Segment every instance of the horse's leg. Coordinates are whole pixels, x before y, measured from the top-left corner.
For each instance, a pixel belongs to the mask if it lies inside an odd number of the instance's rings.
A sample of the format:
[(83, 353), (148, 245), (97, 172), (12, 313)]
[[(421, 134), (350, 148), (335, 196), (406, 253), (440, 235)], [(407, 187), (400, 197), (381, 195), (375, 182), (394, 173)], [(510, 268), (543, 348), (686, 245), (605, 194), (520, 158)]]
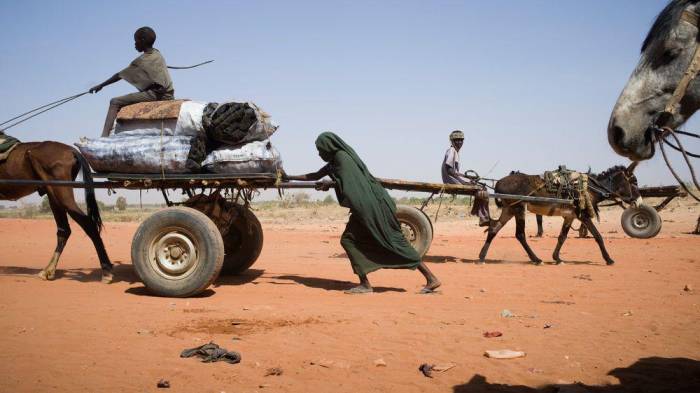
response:
[(607, 265), (611, 265), (615, 263), (608, 253), (605, 247), (604, 241), (601, 235), (593, 223), (590, 217), (584, 217), (583, 220), (584, 225), (586, 226), (593, 236), (595, 240), (598, 244), (600, 248), (602, 255), (605, 260)]
[(581, 225), (579, 229), (579, 233), (578, 237), (581, 238), (587, 238), (588, 236), (588, 230), (586, 226), (587, 225)]
[(102, 276), (101, 281), (104, 283), (111, 283), (113, 279), (113, 274), (112, 272), (113, 266), (109, 259), (102, 239), (96, 224), (91, 220), (89, 216), (83, 212), (77, 205), (73, 199), (70, 200), (66, 208), (67, 212), (73, 220), (79, 224), (92, 241), (98, 255), (102, 272)]
[(538, 238), (544, 237), (543, 236), (543, 216), (538, 214), (536, 215), (537, 229), (537, 234), (534, 236)]
[(55, 276), (56, 267), (62, 252), (70, 236), (71, 232), (66, 211), (53, 201), (53, 195), (49, 194), (48, 197), (50, 205), (57, 227), (57, 245), (54, 253), (49, 263), (38, 275), (41, 278), (45, 280), (53, 280)]
[[(558, 240), (557, 244), (553, 253), (553, 258), (556, 263), (559, 264), (562, 262), (559, 255), (562, 247), (566, 239), (572, 223), (573, 221), (573, 217), (564, 217), (564, 220)], [(582, 227), (586, 227), (583, 224)]]
[(481, 250), (479, 256), (479, 261), (484, 262), (490, 245), (492, 241), (498, 233), (513, 216), (510, 207), (504, 207), (498, 220), (490, 225), (487, 231), (488, 233), (486, 241)]
[[(65, 211), (82, 228), (92, 241), (98, 255), (102, 271), (102, 282), (106, 283), (110, 283), (113, 277), (112, 272), (112, 265), (107, 254), (96, 223), (86, 214), (80, 209), (75, 200), (72, 188), (47, 186), (47, 194), (54, 196), (54, 201), (56, 205)], [(71, 179), (70, 170), (63, 166), (55, 166), (54, 172), (51, 177), (46, 171), (40, 161), (28, 151), (27, 156), (37, 176), (42, 180)], [(68, 170), (67, 174), (60, 172)]]
[(515, 235), (525, 250), (529, 257), (532, 262), (536, 264), (541, 264), (542, 260), (536, 256), (529, 246), (526, 240), (525, 227), (525, 215), (526, 213), (524, 207), (519, 206), (517, 211), (515, 212), (516, 224), (516, 231)]

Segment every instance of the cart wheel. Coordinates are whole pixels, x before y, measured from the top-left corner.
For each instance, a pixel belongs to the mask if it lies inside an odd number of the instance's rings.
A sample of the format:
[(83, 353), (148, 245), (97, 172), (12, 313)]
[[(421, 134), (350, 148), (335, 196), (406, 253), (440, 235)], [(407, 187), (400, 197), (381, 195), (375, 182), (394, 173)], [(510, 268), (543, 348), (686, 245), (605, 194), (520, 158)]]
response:
[(223, 237), (225, 252), (224, 262), (221, 274), (229, 275), (233, 275), (242, 273), (253, 265), (258, 258), (263, 246), (263, 233), (261, 224), (252, 211), (242, 206), (237, 206), (239, 214), (228, 229), (228, 233)]
[(140, 279), (151, 292), (157, 295), (172, 297), (186, 297), (195, 295), (206, 289), (217, 278), (222, 267), (224, 256), (224, 244), (219, 231), (213, 222), (204, 214), (194, 209), (185, 207), (170, 207), (152, 214), (139, 227), (132, 241), (132, 262)]
[(631, 237), (644, 239), (656, 236), (659, 232), (662, 226), (662, 221), (658, 213), (654, 208), (647, 205), (639, 205), (639, 206), (626, 208), (621, 217), (621, 222), (624, 232)]
[(433, 229), (430, 221), (423, 211), (414, 207), (398, 205), (396, 214), (404, 235), (421, 257), (425, 255), (429, 249), (433, 238)]

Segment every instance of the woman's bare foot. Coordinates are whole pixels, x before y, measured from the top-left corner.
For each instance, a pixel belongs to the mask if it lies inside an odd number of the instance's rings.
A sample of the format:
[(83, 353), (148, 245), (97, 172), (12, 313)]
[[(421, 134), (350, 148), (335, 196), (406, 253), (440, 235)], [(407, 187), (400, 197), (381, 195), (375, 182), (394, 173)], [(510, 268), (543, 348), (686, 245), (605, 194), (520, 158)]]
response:
[(437, 279), (433, 279), (428, 282), (425, 287), (422, 288), (419, 293), (421, 294), (425, 294), (434, 293), (436, 289), (440, 287), (441, 286), (441, 282)]

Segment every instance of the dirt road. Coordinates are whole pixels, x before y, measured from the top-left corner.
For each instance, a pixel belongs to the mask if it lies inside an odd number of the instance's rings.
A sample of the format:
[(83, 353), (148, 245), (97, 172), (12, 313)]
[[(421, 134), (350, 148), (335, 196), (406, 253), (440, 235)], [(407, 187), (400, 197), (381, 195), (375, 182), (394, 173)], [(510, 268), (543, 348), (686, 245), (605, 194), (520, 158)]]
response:
[[(53, 220), (0, 220), (0, 392), (155, 392), (158, 379), (169, 380), (172, 392), (528, 392), (555, 384), (585, 391), (632, 391), (636, 388), (668, 387), (672, 391), (688, 391), (700, 383), (700, 237), (687, 234), (699, 212), (680, 207), (663, 213), (664, 229), (655, 240), (627, 239), (618, 225), (619, 211), (607, 212), (600, 226), (616, 265), (606, 267), (593, 240), (570, 238), (561, 254), (568, 264), (533, 266), (513, 236), (512, 222), (493, 243), (486, 265), (473, 264), (485, 235), (470, 221), (439, 222), (427, 261), (443, 283), (440, 294), (417, 295), (422, 282), (419, 272), (383, 270), (369, 276), (378, 292), (370, 295), (346, 295), (342, 292), (357, 282), (338, 242), (344, 223), (338, 220), (288, 224), (264, 222), (265, 247), (259, 260), (245, 276), (222, 278), (200, 298), (172, 299), (148, 296), (130, 265), (130, 241), (137, 224), (108, 222), (103, 236), (116, 268), (116, 283), (109, 285), (100, 284), (97, 258), (86, 236), (76, 226), (59, 267), (57, 281), (47, 283), (34, 277), (51, 256), (56, 238)], [(181, 351), (211, 341), (242, 354), (242, 363), (233, 365), (178, 358)], [(545, 239), (528, 239), (536, 253), (550, 262), (560, 220), (548, 219)], [(526, 351), (527, 357), (510, 360), (488, 359), (482, 355), (493, 348)], [(422, 363), (455, 364), (454, 368), (427, 378), (417, 370)], [(264, 376), (273, 367), (282, 368), (282, 376)], [(502, 331), (502, 337), (484, 338), (486, 331)], [(534, 233), (534, 217), (528, 217), (528, 233)]]

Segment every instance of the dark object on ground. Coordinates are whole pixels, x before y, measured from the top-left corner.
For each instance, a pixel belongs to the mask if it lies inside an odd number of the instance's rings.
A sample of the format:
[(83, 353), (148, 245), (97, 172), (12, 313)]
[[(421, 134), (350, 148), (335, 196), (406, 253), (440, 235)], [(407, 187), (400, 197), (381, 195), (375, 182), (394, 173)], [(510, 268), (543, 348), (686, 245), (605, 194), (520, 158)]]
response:
[(421, 371), (425, 377), (432, 378), (433, 378), (432, 373), (434, 365), (425, 363), (419, 366), (419, 371)]
[(267, 369), (265, 376), (279, 376), (283, 374), (283, 369), (278, 367), (275, 367)]
[(492, 331), (490, 332), (484, 332), (483, 335), (485, 338), (489, 338), (500, 337), (503, 335), (501, 332), (497, 331)]
[(157, 388), (170, 388), (170, 384), (168, 380), (162, 379), (160, 380), (159, 380), (157, 384)]
[(219, 347), (216, 343), (210, 342), (210, 343), (197, 347), (182, 351), (180, 358), (187, 358), (196, 356), (202, 359), (202, 362), (213, 362), (224, 361), (231, 364), (238, 364), (241, 360), (241, 356), (238, 352), (232, 351), (228, 351), (227, 349)]

